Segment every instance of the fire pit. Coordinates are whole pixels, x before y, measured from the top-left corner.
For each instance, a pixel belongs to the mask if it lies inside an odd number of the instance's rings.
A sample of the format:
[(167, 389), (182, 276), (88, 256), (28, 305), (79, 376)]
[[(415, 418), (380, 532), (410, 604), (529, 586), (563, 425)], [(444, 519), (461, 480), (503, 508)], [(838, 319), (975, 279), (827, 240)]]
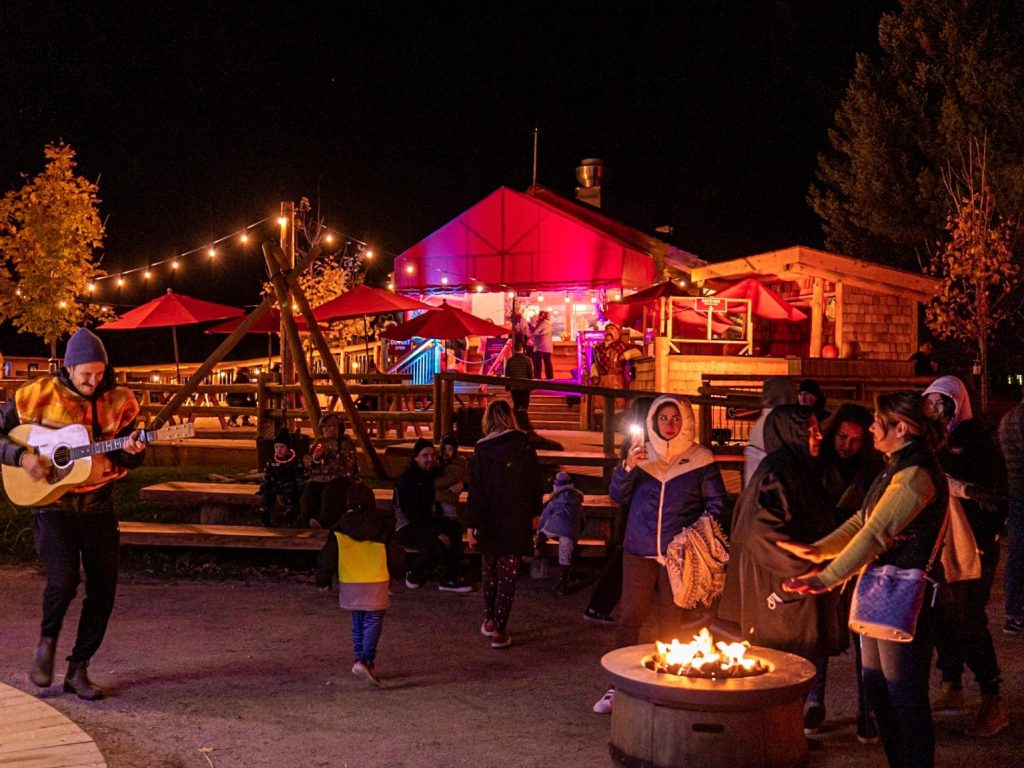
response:
[[(709, 665), (699, 658), (698, 669), (679, 667), (678, 658), (658, 651), (672, 646), (634, 645), (607, 653), (601, 662), (616, 690), (612, 712), (610, 749), (614, 765), (632, 768), (682, 768), (689, 765), (705, 768), (787, 768), (800, 762), (808, 751), (802, 726), (804, 698), (814, 679), (814, 665), (798, 656), (755, 646), (745, 649), (749, 670), (737, 670), (735, 662), (720, 658)], [(709, 634), (705, 640), (716, 656)]]

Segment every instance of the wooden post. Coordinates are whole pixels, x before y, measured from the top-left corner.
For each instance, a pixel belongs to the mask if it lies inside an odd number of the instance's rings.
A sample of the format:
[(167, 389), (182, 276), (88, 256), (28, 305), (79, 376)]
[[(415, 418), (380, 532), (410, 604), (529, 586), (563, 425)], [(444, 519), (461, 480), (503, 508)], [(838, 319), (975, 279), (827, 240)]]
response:
[(809, 353), (809, 357), (821, 357), (823, 327), (823, 300), (824, 280), (816, 276), (813, 281), (811, 308), (811, 323)]
[(657, 392), (664, 392), (669, 391), (669, 384), (670, 372), (669, 365), (670, 339), (666, 336), (660, 336), (655, 338), (655, 351), (654, 368), (655, 378), (653, 390)]
[(712, 424), (711, 404), (701, 404), (697, 406), (698, 414), (698, 442), (703, 445), (710, 447), (710, 436)]
[[(615, 424), (616, 418), (614, 408), (615, 398), (606, 394), (601, 397), (603, 397), (603, 438), (602, 444), (603, 452), (607, 455), (612, 455), (616, 453), (615, 440)], [(602, 475), (605, 482), (610, 482), (612, 468), (605, 466), (603, 469)]]
[[(844, 338), (844, 289), (843, 282), (840, 280), (835, 283), (835, 309), (834, 332), (835, 338), (834, 345), (837, 351), (842, 350)], [(916, 335), (916, 322), (913, 329)]]
[(433, 379), (433, 402), (434, 406), (433, 423), (433, 437), (436, 442), (443, 436), (442, 429), (443, 420), (441, 410), (441, 405), (443, 389), (443, 381), (440, 377), (435, 375)]
[(264, 374), (259, 375), (257, 381), (257, 395), (256, 399), (257, 411), (257, 417), (256, 421), (257, 431), (257, 437), (266, 437), (266, 425), (268, 418), (267, 412), (270, 408), (270, 404), (268, 399), (267, 378), (272, 375), (269, 372)]
[[(286, 341), (291, 348), (294, 359), (294, 365), (315, 438), (321, 437), (319, 422), (321, 413), (318, 399), (306, 361), (301, 352), (301, 341), (292, 314), (290, 297), (285, 276), (277, 262), (274, 250), (270, 243), (263, 243), (263, 252), (277, 299)], [(312, 328), (316, 327), (316, 322), (311, 322), (308, 327)], [(296, 284), (295, 290), (300, 290)]]
[[(373, 444), (359, 411), (356, 407), (346, 384), (339, 370), (337, 363), (323, 334), (313, 315), (312, 310), (302, 288), (296, 284), (293, 288), (293, 297), (305, 321), (311, 339), (319, 354), (344, 409), (357, 442), (369, 458), (378, 479), (384, 479), (388, 477), (386, 469)], [(279, 249), (271, 253), (265, 253), (269, 264), (272, 257), (276, 258), (279, 264), (283, 264), (284, 255)], [(316, 406), (319, 413), (319, 405), (317, 401)]]

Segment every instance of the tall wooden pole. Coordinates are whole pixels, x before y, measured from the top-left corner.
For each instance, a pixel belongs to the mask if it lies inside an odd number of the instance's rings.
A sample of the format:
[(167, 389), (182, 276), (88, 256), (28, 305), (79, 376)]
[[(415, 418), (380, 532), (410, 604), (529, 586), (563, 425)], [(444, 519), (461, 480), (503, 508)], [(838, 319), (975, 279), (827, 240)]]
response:
[[(360, 414), (342, 377), (328, 343), (314, 317), (302, 287), (295, 283), (293, 290), (293, 298), (299, 309), (306, 324), (310, 337), (322, 360), (351, 426), (357, 442), (371, 461), (376, 476), (380, 479), (387, 479), (386, 469), (374, 446)], [(278, 265), (284, 265), (286, 256), (278, 249), (273, 253)], [(271, 255), (265, 251), (269, 263)]]
[[(280, 246), (286, 257), (285, 269), (291, 271), (295, 265), (295, 207), (293, 202), (282, 202), (280, 210), (281, 231), (280, 236)], [(281, 343), (281, 384), (295, 384), (295, 376), (294, 359), (296, 355), (302, 356), (298, 350), (292, 350), (286, 345)], [(284, 307), (286, 303), (290, 307), (290, 300), (281, 304), (282, 318), (279, 338), (283, 341), (286, 337), (284, 314)], [(271, 274), (276, 273), (278, 269), (271, 269)], [(286, 402), (291, 398), (286, 395)]]
[[(271, 280), (279, 306), (286, 345), (290, 347), (294, 358), (293, 362), (315, 437), (320, 438), (320, 406), (305, 358), (301, 353), (301, 343), (292, 313), (291, 303), (286, 276), (276, 257), (274, 247), (269, 243), (264, 243), (262, 247)], [(301, 290), (296, 283), (292, 290)], [(318, 254), (319, 250), (314, 247), (313, 252)]]

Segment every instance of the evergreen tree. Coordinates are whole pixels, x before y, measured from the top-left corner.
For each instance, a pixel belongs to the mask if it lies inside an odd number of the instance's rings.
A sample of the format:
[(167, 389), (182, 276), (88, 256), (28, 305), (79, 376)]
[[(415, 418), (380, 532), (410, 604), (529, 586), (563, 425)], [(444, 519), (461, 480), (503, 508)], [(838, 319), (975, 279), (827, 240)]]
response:
[(856, 69), (829, 133), (833, 153), (819, 155), (818, 183), (810, 188), (809, 203), (823, 222), (828, 247), (851, 256), (917, 269), (943, 231), (947, 210), (943, 173), (949, 163), (973, 137), (987, 136), (991, 157), (999, 159), (989, 167), (989, 183), (1006, 210), (1014, 213), (1024, 207), (1024, 73), (1024, 6), (1017, 0), (902, 0), (900, 11), (883, 15), (879, 27), (880, 52), (877, 56), (857, 55)]
[(56, 342), (64, 335), (101, 314), (101, 309), (87, 300), (90, 283), (102, 273), (95, 262), (104, 237), (104, 226), (100, 218), (97, 185), (75, 174), (75, 151), (65, 143), (45, 146), (46, 168), (19, 190), (9, 191), (0, 202), (0, 318), (11, 321), (18, 330), (42, 337), (49, 346), (51, 358), (56, 358)]

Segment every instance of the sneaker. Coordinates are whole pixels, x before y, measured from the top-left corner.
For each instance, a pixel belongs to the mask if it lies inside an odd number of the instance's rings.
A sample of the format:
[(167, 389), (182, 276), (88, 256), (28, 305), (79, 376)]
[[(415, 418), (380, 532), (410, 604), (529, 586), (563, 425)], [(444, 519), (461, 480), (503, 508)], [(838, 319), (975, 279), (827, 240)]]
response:
[(966, 735), (971, 737), (986, 738), (994, 736), (1009, 728), (1009, 719), (999, 695), (983, 695), (979, 709), (974, 720), (965, 730)]
[(365, 664), (362, 660), (357, 660), (352, 667), (352, 674), (363, 679), (367, 682), (376, 687), (381, 687), (381, 683), (379, 679), (376, 675), (373, 666)]
[(410, 572), (406, 574), (405, 584), (408, 589), (418, 589), (423, 586), (422, 582), (416, 581), (412, 573)]
[(1006, 620), (1003, 630), (1005, 634), (1012, 635), (1017, 635), (1024, 634), (1024, 618), (1017, 616), (1009, 616)]
[(494, 637), (497, 633), (497, 629), (493, 620), (488, 619), (481, 624), (480, 633), (485, 637)]
[(594, 713), (601, 714), (610, 714), (613, 707), (613, 701), (615, 690), (614, 688), (609, 688), (599, 700), (593, 705), (592, 710)]
[(602, 624), (612, 624), (614, 622), (609, 615), (592, 608), (588, 607), (585, 611), (583, 616), (585, 620)]
[(444, 580), (439, 585), (439, 590), (443, 592), (468, 593), (473, 591), (473, 587), (470, 585), (460, 581), (452, 580)]
[(804, 711), (803, 724), (803, 728), (805, 735), (812, 735), (820, 733), (825, 720), (826, 712), (825, 707), (819, 704), (809, 704)]
[(955, 686), (951, 683), (943, 681), (939, 689), (931, 699), (931, 708), (933, 712), (959, 711), (964, 709), (965, 703), (964, 689), (960, 686)]
[(872, 714), (866, 712), (858, 713), (857, 724), (857, 738), (860, 743), (865, 744), (875, 744), (879, 743), (879, 735), (877, 725)]
[(510, 635), (507, 631), (497, 630), (491, 637), (491, 649), (499, 649), (506, 648), (512, 645), (512, 639)]

